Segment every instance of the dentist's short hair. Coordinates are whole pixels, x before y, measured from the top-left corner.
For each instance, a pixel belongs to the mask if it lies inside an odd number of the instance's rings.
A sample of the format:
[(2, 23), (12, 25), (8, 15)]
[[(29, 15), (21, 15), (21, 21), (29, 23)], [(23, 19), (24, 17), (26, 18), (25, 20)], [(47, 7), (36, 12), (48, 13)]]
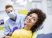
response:
[(6, 9), (10, 7), (14, 8), (13, 7), (12, 5), (6, 5), (5, 8)]

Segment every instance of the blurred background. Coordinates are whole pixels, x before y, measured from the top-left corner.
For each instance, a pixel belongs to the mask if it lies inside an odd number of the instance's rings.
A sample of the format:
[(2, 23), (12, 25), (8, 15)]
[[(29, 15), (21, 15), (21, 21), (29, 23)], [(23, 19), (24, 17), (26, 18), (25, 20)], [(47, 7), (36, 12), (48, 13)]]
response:
[[(3, 28), (5, 20), (6, 22), (8, 18), (7, 14), (3, 13), (5, 9), (5, 5), (10, 4), (14, 6), (14, 9), (18, 11), (17, 13), (21, 14), (25, 14), (26, 15), (29, 10), (33, 8), (38, 8), (42, 10), (44, 10), (42, 11), (46, 13), (46, 17), (47, 17), (44, 23), (43, 24), (43, 28), (38, 31), (37, 32), (38, 35), (45, 34), (51, 34), (52, 32), (52, 0), (0, 0), (0, 36), (2, 36), (4, 32), (4, 28)], [(37, 38), (39, 38), (38, 36)], [(2, 22), (2, 23), (1, 24), (1, 22)], [(51, 38), (51, 37), (50, 36), (50, 38)]]

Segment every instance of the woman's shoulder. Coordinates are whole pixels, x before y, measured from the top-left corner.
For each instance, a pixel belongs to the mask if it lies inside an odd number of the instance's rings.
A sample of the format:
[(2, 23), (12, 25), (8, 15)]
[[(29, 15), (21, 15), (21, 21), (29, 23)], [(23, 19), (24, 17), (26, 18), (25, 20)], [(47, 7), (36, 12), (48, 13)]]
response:
[(32, 38), (36, 38), (37, 34), (37, 32), (34, 32)]

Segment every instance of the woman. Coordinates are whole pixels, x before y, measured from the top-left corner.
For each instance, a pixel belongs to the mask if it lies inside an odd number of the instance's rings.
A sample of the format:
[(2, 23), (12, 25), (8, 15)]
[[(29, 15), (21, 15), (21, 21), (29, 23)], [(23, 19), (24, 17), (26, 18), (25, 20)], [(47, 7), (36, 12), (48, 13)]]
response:
[(23, 29), (15, 30), (12, 35), (12, 38), (32, 38), (33, 32), (35, 32), (42, 24), (46, 17), (46, 15), (39, 9), (33, 9), (29, 11), (24, 21), (24, 25), (25, 25)]

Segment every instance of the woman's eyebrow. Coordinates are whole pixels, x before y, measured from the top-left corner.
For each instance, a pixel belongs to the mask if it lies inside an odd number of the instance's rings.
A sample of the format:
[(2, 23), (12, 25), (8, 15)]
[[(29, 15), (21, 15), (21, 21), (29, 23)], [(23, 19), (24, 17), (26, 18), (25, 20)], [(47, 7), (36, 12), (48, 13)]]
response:
[(35, 18), (37, 17), (33, 17), (31, 18)]

